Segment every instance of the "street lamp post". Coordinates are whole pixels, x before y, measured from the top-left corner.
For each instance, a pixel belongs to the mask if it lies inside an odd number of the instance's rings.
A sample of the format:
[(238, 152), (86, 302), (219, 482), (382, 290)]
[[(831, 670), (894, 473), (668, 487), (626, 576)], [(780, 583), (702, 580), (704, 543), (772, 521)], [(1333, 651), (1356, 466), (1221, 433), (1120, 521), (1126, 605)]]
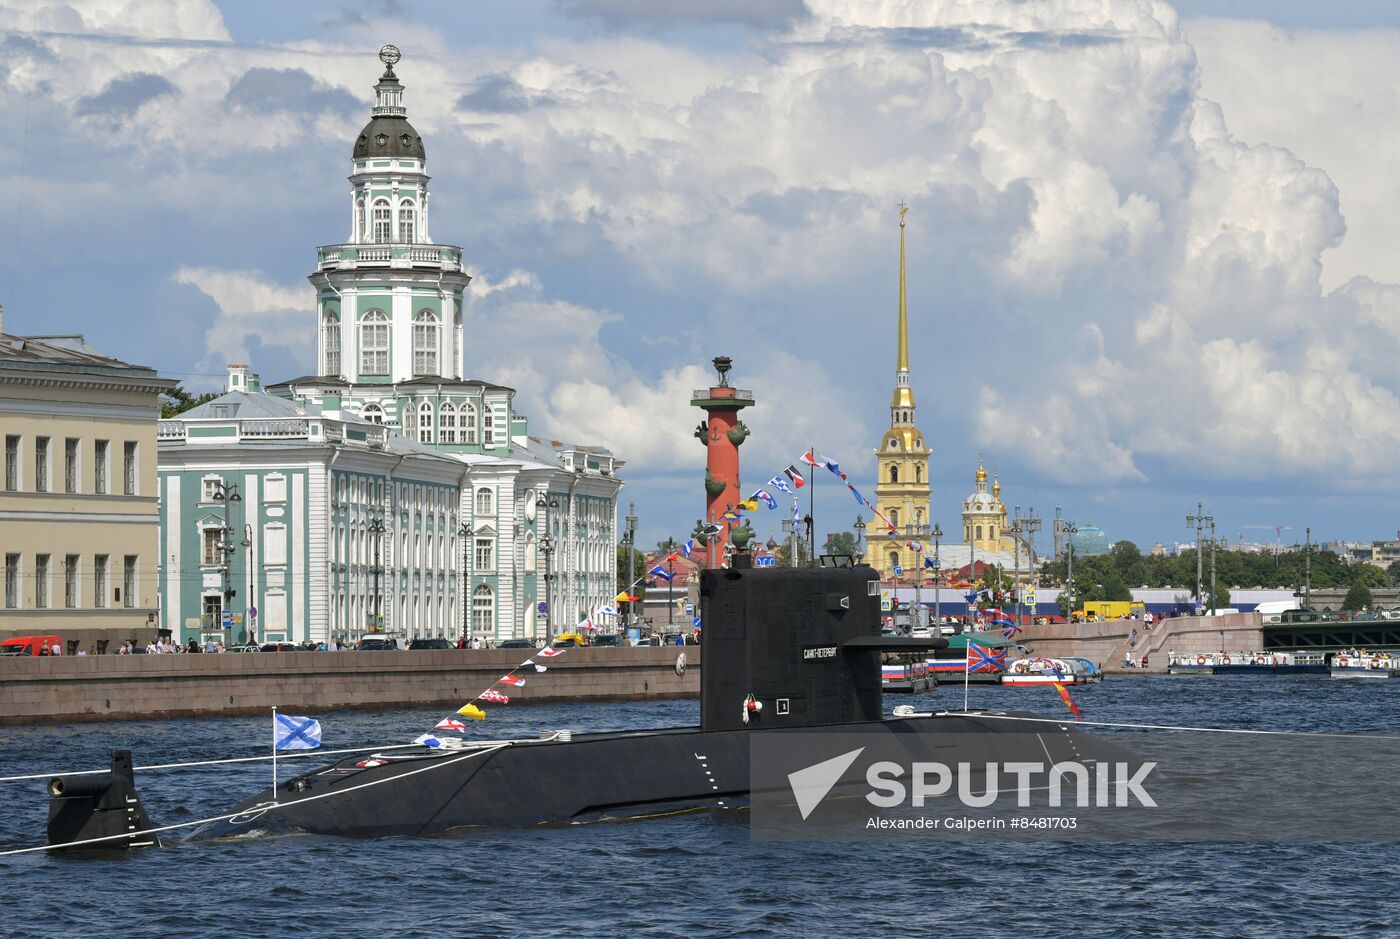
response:
[(258, 644), (255, 624), (256, 612), (255, 568), (254, 564), (255, 558), (254, 544), (251, 524), (245, 523), (245, 536), (241, 544), (247, 552), (248, 560), (249, 591), (245, 606), (246, 627), (249, 643)]
[(1304, 596), (1304, 607), (1311, 610), (1310, 600), (1310, 526), (1305, 528), (1305, 573)]
[[(1198, 502), (1197, 511), (1194, 515), (1189, 514), (1186, 518), (1188, 528), (1195, 525), (1196, 533), (1196, 572), (1195, 589), (1196, 609), (1198, 614), (1203, 604), (1201, 595), (1202, 583), (1202, 535), (1204, 527), (1208, 525), (1214, 530), (1214, 517), (1203, 513), (1203, 504)], [(1212, 605), (1214, 591), (1212, 588)]]
[[(220, 534), (222, 601), (220, 608), (220, 618), (223, 619), (223, 614), (236, 594), (236, 590), (230, 584), (231, 561), (236, 548), (230, 539), (232, 530), (229, 505), (242, 502), (237, 483), (229, 484), (220, 479), (213, 482), (214, 489), (213, 500), (224, 505), (224, 516)], [(228, 628), (223, 627), (221, 621), (220, 630), (223, 635), (223, 643), (226, 650), (231, 644), (231, 622)]]
[(856, 550), (857, 556), (855, 560), (860, 563), (864, 558), (863, 540), (867, 526), (862, 515), (858, 513), (853, 526), (856, 538)]
[(544, 513), (544, 526), (545, 533), (540, 540), (540, 549), (544, 556), (545, 570), (545, 580), (546, 638), (547, 642), (553, 639), (552, 628), (554, 621), (554, 605), (552, 593), (552, 585), (554, 574), (551, 564), (551, 557), (555, 549), (554, 540), (550, 533), (553, 517), (553, 510), (558, 508), (560, 504), (558, 498), (541, 495), (537, 498), (536, 509)]
[(1061, 527), (1066, 536), (1067, 553), (1066, 604), (1066, 620), (1073, 623), (1074, 600), (1073, 593), (1073, 535), (1078, 532), (1077, 525), (1072, 522), (1067, 522)]
[(789, 518), (784, 518), (781, 522), (781, 528), (789, 545), (789, 567), (797, 567), (796, 556), (796, 548), (795, 525), (793, 519)]
[(942, 621), (941, 616), (941, 560), (939, 552), (940, 544), (943, 533), (939, 524), (935, 522), (932, 533), (935, 545), (934, 559), (935, 593), (935, 621), (941, 632)]
[(673, 631), (674, 623), (675, 596), (674, 591), (674, 575), (675, 545), (674, 540), (668, 537), (666, 548), (668, 554), (667, 563), (669, 577), (667, 590), (668, 596), (668, 632)]
[(374, 537), (374, 568), (375, 580), (372, 630), (377, 631), (381, 628), (382, 618), (381, 600), (382, 596), (381, 584), (382, 576), (381, 554), (382, 538), (386, 529), (383, 518), (379, 517), (371, 520), (368, 524), (367, 529)]
[(1215, 520), (1211, 516), (1210, 521), (1211, 541), (1210, 564), (1210, 612), (1213, 617), (1216, 613), (1216, 533)]
[(1011, 529), (1013, 535), (1014, 557), (1014, 569), (1013, 592), (1015, 596), (1015, 623), (1019, 628), (1021, 621), (1021, 596), (1019, 558), (1020, 538), (1022, 531), (1022, 521), (1018, 512), (1013, 518)]
[[(628, 594), (631, 595), (631, 590), (636, 581), (635, 570), (635, 541), (638, 518), (635, 513), (635, 503), (629, 501), (629, 511), (626, 517), (627, 531), (626, 537), (628, 564)], [(635, 625), (636, 614), (635, 601), (629, 600), (627, 604), (627, 615), (626, 622), (629, 627)]]

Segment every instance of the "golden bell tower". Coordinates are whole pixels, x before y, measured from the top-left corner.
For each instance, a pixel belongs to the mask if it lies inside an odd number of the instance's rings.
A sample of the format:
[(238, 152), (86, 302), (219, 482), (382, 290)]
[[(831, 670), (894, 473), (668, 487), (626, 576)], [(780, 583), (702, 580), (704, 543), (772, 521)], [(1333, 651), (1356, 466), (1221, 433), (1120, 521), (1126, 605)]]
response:
[(929, 452), (922, 433), (915, 424), (915, 398), (910, 383), (906, 279), (905, 218), (908, 208), (901, 202), (899, 214), (899, 246), (898, 329), (895, 386), (891, 401), (891, 423), (875, 452), (877, 460), (876, 508), (888, 518), (896, 530), (891, 533), (877, 518), (869, 529), (867, 559), (880, 573), (883, 580), (896, 578), (895, 567), (902, 568), (904, 579), (916, 580), (924, 554), (908, 547), (909, 542), (924, 543), (930, 524)]

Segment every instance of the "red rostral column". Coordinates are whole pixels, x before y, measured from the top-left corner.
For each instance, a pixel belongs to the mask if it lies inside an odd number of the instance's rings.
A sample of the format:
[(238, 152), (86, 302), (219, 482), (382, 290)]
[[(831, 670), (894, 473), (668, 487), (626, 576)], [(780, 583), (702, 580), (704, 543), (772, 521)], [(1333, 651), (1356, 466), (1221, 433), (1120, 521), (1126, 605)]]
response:
[(752, 392), (729, 386), (727, 375), (733, 365), (728, 356), (719, 356), (712, 360), (718, 376), (718, 383), (708, 389), (695, 390), (691, 404), (707, 412), (707, 419), (697, 427), (695, 434), (707, 447), (705, 486), (707, 499), (705, 522), (722, 527), (720, 534), (710, 536), (705, 555), (707, 567), (713, 569), (722, 566), (729, 539), (728, 527), (721, 518), (726, 511), (740, 502), (743, 497), (740, 487), (739, 447), (748, 435), (748, 428), (739, 418), (739, 411), (754, 404)]

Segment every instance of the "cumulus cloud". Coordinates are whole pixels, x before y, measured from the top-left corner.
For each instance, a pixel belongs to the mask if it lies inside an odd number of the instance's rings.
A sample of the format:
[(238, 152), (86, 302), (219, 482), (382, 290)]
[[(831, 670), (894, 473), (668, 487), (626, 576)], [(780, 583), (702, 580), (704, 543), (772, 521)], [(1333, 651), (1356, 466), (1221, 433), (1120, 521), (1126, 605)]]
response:
[(182, 267), (172, 276), (175, 283), (194, 287), (213, 301), (217, 308), (216, 318), (205, 334), (205, 354), (199, 364), (207, 373), (215, 373), (227, 363), (257, 361), (250, 350), (252, 341), (263, 347), (281, 347), (304, 367), (312, 366), (315, 355), (315, 336), (312, 294), (304, 285), (287, 286), (274, 283), (255, 272), (207, 268)]
[[(698, 458), (688, 393), (710, 380), (703, 363), (718, 352), (735, 356), (737, 381), (760, 395), (744, 457), (764, 466), (813, 443), (858, 466), (885, 420), (892, 363), (898, 201), (911, 205), (908, 252), (914, 380), (940, 486), (981, 448), (1011, 477), (1072, 486), (1174, 487), (1273, 474), (1315, 488), (1390, 484), (1388, 459), (1400, 437), (1400, 303), (1391, 255), (1393, 128), (1384, 43), (1345, 72), (1346, 36), (1311, 47), (1349, 77), (1317, 79), (1338, 94), (1370, 72), (1377, 96), (1353, 95), (1382, 119), (1322, 122), (1327, 146), (1296, 130), (1327, 109), (1328, 92), (1306, 95), (1309, 58), (1262, 48), (1283, 41), (1267, 31), (1219, 28), (1197, 60), (1198, 21), (1182, 26), (1168, 4), (1151, 0), (813, 0), (741, 49), (695, 52), (658, 31), (467, 51), (425, 31), (400, 67), (411, 115), (432, 152), (434, 237), (462, 243), (479, 269), (472, 288), (468, 374), (514, 385), (536, 431), (613, 446), (637, 476), (693, 469)], [(127, 75), (156, 75), (181, 91), (130, 113), (132, 135), (159, 144), (160, 161), (114, 149), (90, 120), (56, 127), (65, 154), (91, 152), (145, 187), (140, 200), (81, 176), (47, 178), (56, 228), (75, 230), (83, 217), (197, 208), (201, 227), (147, 249), (211, 298), (205, 355), (216, 364), (257, 342), (312, 358), (310, 292), (292, 286), (315, 245), (344, 237), (344, 156), (370, 101), (339, 89), (365, 89), (379, 71), (369, 52), (314, 39), (291, 67), (287, 50), (151, 46), (111, 49), (69, 39), (44, 41), (55, 59), (28, 55), (14, 88), (35, 89), (65, 117)], [(724, 15), (729, 6), (577, 3), (567, 12), (592, 17)], [(1211, 96), (1212, 63), (1225, 53), (1246, 66)], [(223, 25), (170, 22), (144, 31), (217, 36)], [(1242, 130), (1236, 114), (1258, 99), (1272, 117)], [(1349, 250), (1366, 218), (1365, 254)]]
[(358, 109), (361, 103), (352, 95), (343, 89), (326, 87), (301, 68), (276, 69), (259, 67), (250, 69), (238, 77), (225, 96), (225, 101), (231, 105), (260, 112), (285, 111), (305, 114), (328, 110), (343, 113), (349, 113)]
[(613, 27), (630, 25), (665, 26), (684, 24), (704, 24), (735, 23), (756, 28), (769, 28), (787, 25), (807, 15), (808, 11), (804, 0), (711, 0), (699, 3), (688, 0), (557, 0), (558, 6), (566, 15), (597, 20)]
[(159, 75), (147, 73), (135, 73), (110, 80), (98, 94), (81, 97), (75, 102), (74, 113), (81, 116), (130, 117), (144, 104), (164, 96), (178, 96), (179, 91), (169, 80)]

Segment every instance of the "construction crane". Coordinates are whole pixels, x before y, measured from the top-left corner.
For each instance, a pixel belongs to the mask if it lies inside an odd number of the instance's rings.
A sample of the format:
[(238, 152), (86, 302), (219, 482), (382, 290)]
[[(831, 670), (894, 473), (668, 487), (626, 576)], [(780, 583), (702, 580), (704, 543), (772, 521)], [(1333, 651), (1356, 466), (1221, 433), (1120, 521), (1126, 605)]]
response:
[[(1261, 529), (1274, 530), (1275, 534), (1274, 552), (1277, 557), (1281, 551), (1281, 538), (1282, 532), (1292, 530), (1291, 526), (1283, 525), (1278, 523), (1269, 525), (1246, 525), (1241, 528), (1245, 530)], [(1240, 535), (1243, 540), (1243, 530)]]

